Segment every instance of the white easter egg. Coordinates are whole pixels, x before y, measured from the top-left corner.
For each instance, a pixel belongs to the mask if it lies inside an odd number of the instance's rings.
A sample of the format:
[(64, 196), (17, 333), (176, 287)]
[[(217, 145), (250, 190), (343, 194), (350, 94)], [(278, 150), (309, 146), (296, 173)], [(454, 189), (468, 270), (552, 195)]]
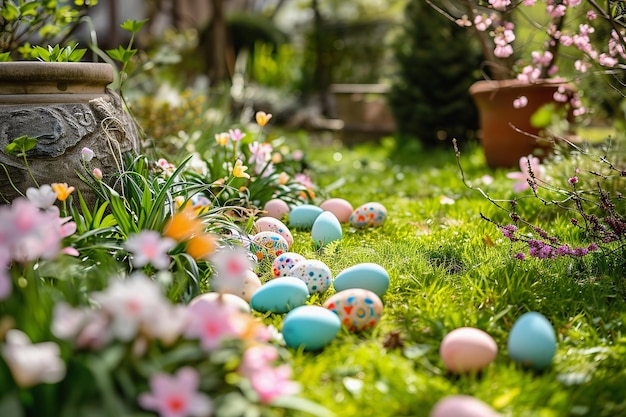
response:
[(309, 293), (322, 293), (328, 289), (332, 281), (332, 274), (328, 266), (320, 260), (305, 260), (295, 264), (290, 270), (288, 276), (295, 277), (303, 281), (307, 286), (309, 290)]
[(307, 259), (303, 256), (294, 252), (286, 252), (278, 256), (274, 260), (272, 264), (272, 273), (273, 277), (288, 276), (291, 268), (297, 263)]

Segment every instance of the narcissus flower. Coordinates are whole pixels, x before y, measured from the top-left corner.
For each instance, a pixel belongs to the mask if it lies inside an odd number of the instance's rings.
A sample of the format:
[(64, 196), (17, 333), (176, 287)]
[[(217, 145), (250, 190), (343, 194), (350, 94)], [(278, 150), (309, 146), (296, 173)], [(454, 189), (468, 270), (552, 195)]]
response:
[(233, 168), (233, 175), (236, 177), (241, 178), (245, 178), (249, 179), (250, 175), (245, 172), (248, 168), (248, 167), (243, 165), (242, 161), (238, 159), (235, 164)]
[(75, 189), (73, 186), (68, 186), (68, 184), (66, 183), (52, 183), (51, 186), (53, 190), (57, 195), (58, 200), (63, 201), (65, 201)]
[(262, 111), (260, 111), (256, 113), (256, 121), (259, 126), (264, 127), (269, 121), (272, 117), (272, 114), (269, 114)]

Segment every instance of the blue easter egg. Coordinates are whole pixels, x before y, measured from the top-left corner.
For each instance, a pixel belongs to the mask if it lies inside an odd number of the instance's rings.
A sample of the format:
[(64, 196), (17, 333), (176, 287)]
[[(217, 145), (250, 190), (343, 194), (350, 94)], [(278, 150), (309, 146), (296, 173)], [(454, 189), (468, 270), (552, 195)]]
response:
[(289, 312), (285, 317), (283, 321), (282, 333), (287, 347), (297, 348), (302, 347), (306, 350), (319, 350), (334, 340), (341, 327), (341, 322), (339, 317), (333, 312), (321, 306), (310, 305), (306, 305), (297, 308)]
[(258, 289), (252, 296), (250, 301), (251, 307), (255, 310), (260, 312), (285, 313), (297, 307), (304, 305), (309, 295), (307, 285), (299, 279), (294, 277), (280, 277), (269, 281)]
[(380, 265), (373, 263), (361, 263), (343, 270), (334, 278), (334, 287), (337, 292), (353, 288), (362, 288), (373, 292), (380, 297), (387, 291), (390, 282), (388, 272)]
[(555, 332), (550, 322), (541, 314), (537, 312), (528, 312), (519, 317), (511, 329), (509, 335), (507, 345), (510, 357), (515, 361), (538, 370), (544, 369), (550, 365), (556, 350), (556, 337)]
[(317, 218), (323, 211), (320, 207), (314, 205), (308, 204), (301, 204), (303, 205), (296, 206), (290, 211), (289, 216), (289, 226), (296, 228), (311, 229), (314, 223)]
[(316, 219), (312, 227), (311, 236), (317, 246), (321, 247), (330, 242), (342, 239), (342, 228), (340, 223), (336, 216), (331, 211), (323, 211)]

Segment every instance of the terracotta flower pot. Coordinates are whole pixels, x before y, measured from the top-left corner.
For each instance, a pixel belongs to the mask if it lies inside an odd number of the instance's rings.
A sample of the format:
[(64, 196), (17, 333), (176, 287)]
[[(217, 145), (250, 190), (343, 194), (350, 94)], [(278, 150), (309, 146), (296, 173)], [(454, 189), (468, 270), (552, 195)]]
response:
[[(535, 154), (541, 158), (549, 154), (553, 147), (553, 142), (548, 139), (538, 141), (535, 137), (540, 135), (540, 129), (533, 126), (530, 121), (532, 115), (545, 104), (553, 102), (559, 106), (565, 105), (554, 100), (554, 94), (560, 86), (565, 85), (571, 87), (558, 80), (547, 80), (532, 84), (525, 83), (517, 80), (506, 80), (502, 81), (479, 81), (470, 86), (469, 91), (478, 109), (480, 126), (480, 140), (487, 163), (491, 168), (502, 167), (518, 167), (520, 157)], [(527, 105), (521, 108), (514, 108), (514, 100), (524, 95), (528, 101)]]
[[(86, 175), (95, 168), (99, 168), (107, 178), (118, 172), (121, 166), (121, 152), (139, 150), (139, 140), (134, 122), (124, 110), (119, 95), (106, 88), (113, 80), (113, 69), (111, 65), (102, 63), (54, 63), (30, 61), (0, 63), (0, 204), (12, 200), (35, 184), (27, 170), (22, 157), (5, 153), (5, 147), (16, 138), (26, 135), (38, 139), (36, 146), (27, 153), (27, 159), (32, 173), (39, 184), (64, 183), (79, 188), (84, 195), (90, 196), (90, 188), (78, 177), (77, 172)], [(81, 161), (81, 150), (85, 147), (92, 149), (96, 157), (86, 164)]]

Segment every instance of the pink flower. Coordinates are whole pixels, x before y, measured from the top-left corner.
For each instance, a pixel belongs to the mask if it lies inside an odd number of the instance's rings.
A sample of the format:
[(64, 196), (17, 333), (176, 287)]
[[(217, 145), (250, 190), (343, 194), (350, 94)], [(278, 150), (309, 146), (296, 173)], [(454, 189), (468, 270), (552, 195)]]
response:
[(260, 398), (261, 402), (268, 403), (278, 397), (286, 395), (292, 395), (299, 392), (300, 388), (298, 384), (290, 380), (291, 374), (291, 368), (287, 365), (282, 365), (277, 367), (273, 367), (273, 363), (278, 357), (278, 353), (274, 347), (267, 345), (256, 345), (247, 349), (244, 354), (242, 362), (238, 370), (240, 374), (249, 379), (253, 389), (256, 391)]
[(248, 147), (251, 154), (248, 160), (248, 164), (255, 164), (257, 170), (262, 169), (263, 165), (270, 160), (273, 149), (272, 145), (268, 143), (260, 143), (255, 141), (255, 142), (249, 144)]
[(158, 373), (151, 377), (150, 384), (151, 392), (145, 392), (139, 395), (138, 400), (139, 405), (144, 409), (154, 411), (158, 413), (160, 417), (188, 417), (186, 416), (199, 417), (210, 416), (213, 410), (212, 400), (205, 394), (198, 391), (199, 377), (197, 371), (190, 367), (184, 367), (179, 369), (175, 375), (170, 375), (163, 373)]
[(517, 109), (518, 109), (525, 107), (528, 103), (528, 98), (525, 96), (521, 96), (513, 100), (513, 107)]
[(540, 178), (543, 176), (545, 169), (540, 163), (539, 159), (531, 155), (520, 158), (519, 164), (520, 168), (520, 172), (512, 172), (507, 174), (507, 178), (513, 179), (517, 180), (513, 188), (515, 192), (522, 192), (530, 187), (528, 181), (534, 181), (529, 171), (529, 164), (535, 178)]
[(489, 0), (489, 4), (491, 4), (495, 10), (506, 10), (507, 7), (511, 4), (511, 0)]
[(213, 290), (217, 292), (227, 292), (237, 294), (241, 293), (247, 273), (254, 265), (248, 256), (248, 252), (242, 248), (237, 248), (225, 247), (220, 249), (210, 256), (210, 260), (214, 267), (214, 274), (211, 283)]
[(244, 138), (246, 135), (246, 134), (241, 132), (240, 129), (230, 129), (229, 132), (230, 137), (233, 141), (237, 142)]
[(98, 168), (94, 168), (92, 172), (93, 175), (96, 179), (100, 180), (103, 178), (103, 174), (101, 170)]
[(56, 383), (60, 381), (65, 377), (66, 369), (65, 364), (60, 357), (60, 348), (55, 342), (48, 342), (32, 344), (28, 336), (20, 330), (14, 329), (10, 329), (6, 334), (5, 338), (6, 342), (1, 349), (1, 353), (17, 385), (23, 388), (28, 388), (43, 382), (48, 383)]
[(210, 300), (202, 299), (188, 306), (189, 322), (184, 334), (187, 338), (194, 339), (200, 339), (202, 348), (208, 351), (216, 350), (223, 340), (237, 337), (241, 332), (239, 326), (240, 322), (236, 320), (237, 316), (241, 314), (232, 305), (220, 302), (218, 299), (209, 301)]
[(162, 237), (158, 232), (150, 230), (143, 230), (138, 233), (128, 237), (124, 245), (126, 249), (133, 254), (132, 263), (134, 267), (139, 268), (149, 264), (158, 269), (168, 269), (170, 262), (170, 258), (167, 252), (176, 246), (176, 241), (170, 238)]

